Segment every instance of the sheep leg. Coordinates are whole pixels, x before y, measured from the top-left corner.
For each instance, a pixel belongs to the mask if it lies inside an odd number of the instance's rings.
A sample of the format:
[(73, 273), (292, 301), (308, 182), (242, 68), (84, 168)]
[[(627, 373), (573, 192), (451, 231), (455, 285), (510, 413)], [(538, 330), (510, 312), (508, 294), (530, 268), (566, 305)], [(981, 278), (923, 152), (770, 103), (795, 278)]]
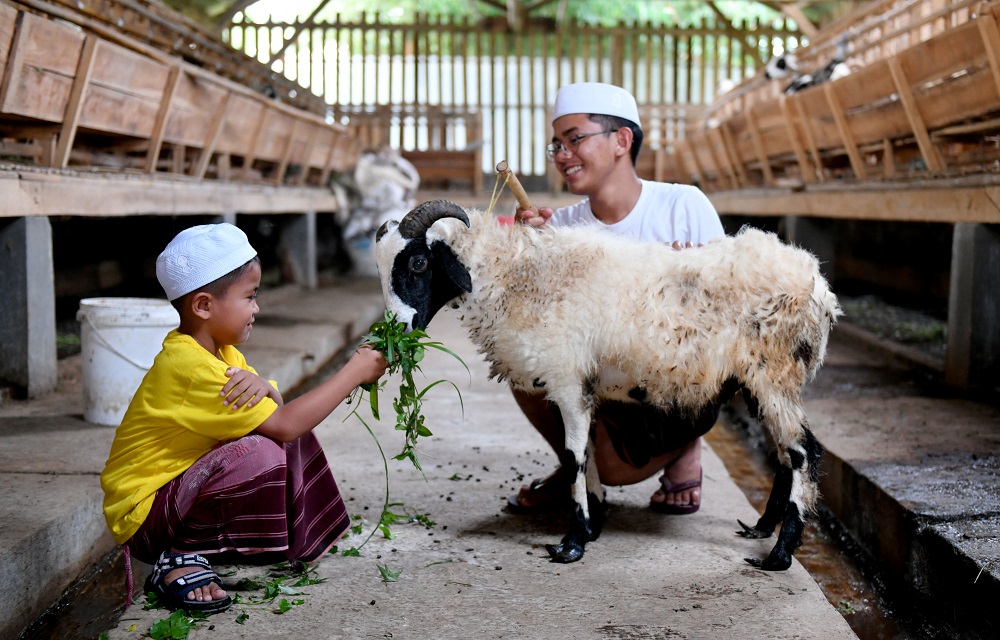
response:
[(607, 519), (608, 510), (603, 486), (600, 480), (595, 454), (596, 446), (596, 422), (591, 427), (587, 451), (587, 474), (586, 479), (588, 508), (591, 532), (590, 541), (596, 540), (599, 536)]
[(589, 508), (591, 500), (587, 488), (587, 464), (595, 464), (592, 459), (588, 462), (588, 453), (592, 453), (592, 443), (589, 437), (593, 403), (592, 396), (583, 394), (581, 403), (579, 397), (574, 405), (577, 410), (569, 411), (562, 409), (570, 403), (559, 403), (564, 422), (566, 448), (561, 458), (562, 467), (574, 478), (571, 493), (575, 506), (573, 517), (569, 530), (557, 545), (545, 545), (553, 562), (566, 563), (574, 562), (583, 557), (586, 543), (596, 537), (592, 531)]
[(751, 527), (738, 519), (737, 523), (743, 528), (735, 533), (746, 538), (758, 539), (770, 537), (783, 517), (790, 497), (792, 485), (792, 478), (791, 469), (781, 466), (777, 470), (770, 494), (763, 514), (755, 526)]
[[(747, 562), (756, 567), (766, 570), (786, 570), (791, 566), (792, 554), (801, 544), (806, 514), (812, 509), (817, 491), (818, 462), (823, 449), (803, 421), (801, 426), (802, 434), (795, 446), (788, 448), (782, 458), (789, 460), (790, 466), (781, 468), (776, 478), (771, 497), (763, 515), (754, 530), (758, 532), (766, 531), (768, 536), (773, 532), (780, 502), (785, 502), (782, 524), (776, 543), (766, 559), (745, 558)], [(772, 507), (772, 500), (777, 492), (778, 496)]]

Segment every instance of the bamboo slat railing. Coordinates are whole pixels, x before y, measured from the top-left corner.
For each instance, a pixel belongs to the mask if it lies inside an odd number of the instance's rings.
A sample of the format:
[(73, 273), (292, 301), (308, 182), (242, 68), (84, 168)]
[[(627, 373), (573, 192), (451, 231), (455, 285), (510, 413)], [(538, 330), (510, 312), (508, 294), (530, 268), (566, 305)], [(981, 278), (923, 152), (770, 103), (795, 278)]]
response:
[[(644, 108), (690, 114), (713, 99), (719, 81), (751, 77), (776, 48), (798, 42), (798, 33), (786, 25), (724, 24), (669, 25), (623, 24), (608, 28), (575, 22), (555, 31), (553, 24), (529, 23), (518, 33), (489, 21), (450, 20), (419, 15), (412, 24), (391, 23), (378, 14), (364, 14), (358, 18), (299, 24), (237, 20), (226, 35), (231, 45), (278, 69), (330, 103), (346, 125), (353, 126), (349, 113), (382, 108), (418, 109), (429, 107), (470, 111), (478, 122), (469, 122), (468, 129), (479, 127), (481, 139), (457, 137), (448, 143), (453, 151), (464, 151), (467, 145), (481, 148), (481, 170), (490, 174), (498, 159), (505, 159), (520, 176), (544, 176), (548, 172), (543, 149), (551, 134), (548, 119), (557, 89), (565, 83), (584, 81), (612, 82), (631, 90)], [(649, 172), (666, 165), (664, 154), (688, 126), (653, 126), (647, 134)], [(405, 152), (427, 150), (427, 131), (407, 123), (399, 129), (392, 127), (391, 145)], [(299, 34), (291, 45), (283, 38)], [(279, 59), (271, 59), (271, 53), (281, 51)]]

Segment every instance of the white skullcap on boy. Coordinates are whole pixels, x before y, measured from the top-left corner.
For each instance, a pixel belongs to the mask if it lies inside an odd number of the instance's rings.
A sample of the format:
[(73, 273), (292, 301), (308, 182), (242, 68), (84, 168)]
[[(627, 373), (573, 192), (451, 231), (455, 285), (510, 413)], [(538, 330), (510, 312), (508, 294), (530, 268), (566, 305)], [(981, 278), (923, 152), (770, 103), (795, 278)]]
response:
[(156, 276), (170, 301), (196, 290), (239, 268), (257, 255), (256, 250), (251, 246), (245, 233), (237, 227), (228, 223), (219, 223), (194, 226), (179, 232), (156, 259)]
[(633, 95), (623, 88), (611, 84), (592, 82), (582, 82), (566, 85), (560, 88), (557, 94), (552, 122), (565, 115), (576, 114), (589, 114), (608, 115), (623, 118), (641, 126), (636, 100)]

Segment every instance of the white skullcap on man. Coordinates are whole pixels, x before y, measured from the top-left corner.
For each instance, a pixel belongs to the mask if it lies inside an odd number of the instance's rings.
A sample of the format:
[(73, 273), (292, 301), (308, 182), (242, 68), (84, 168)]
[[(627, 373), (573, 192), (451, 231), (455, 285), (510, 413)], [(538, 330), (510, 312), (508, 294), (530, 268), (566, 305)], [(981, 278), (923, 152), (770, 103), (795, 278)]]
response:
[(589, 114), (608, 115), (622, 118), (641, 126), (636, 100), (627, 90), (611, 84), (592, 82), (583, 82), (566, 85), (560, 88), (557, 94), (552, 122), (565, 115), (576, 114)]
[(212, 282), (242, 266), (257, 255), (256, 250), (251, 246), (245, 233), (237, 227), (228, 223), (219, 223), (194, 226), (179, 232), (156, 259), (156, 275), (168, 298), (172, 301)]

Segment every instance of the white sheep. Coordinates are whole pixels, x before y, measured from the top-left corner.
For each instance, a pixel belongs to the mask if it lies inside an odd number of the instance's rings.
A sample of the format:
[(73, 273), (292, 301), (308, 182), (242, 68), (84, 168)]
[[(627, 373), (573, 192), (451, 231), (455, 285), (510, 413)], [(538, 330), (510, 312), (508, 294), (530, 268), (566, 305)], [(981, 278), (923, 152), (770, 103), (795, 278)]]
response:
[(737, 235), (713, 240), (701, 248), (679, 251), (654, 243), (641, 243), (591, 227), (535, 229), (526, 225), (501, 226), (481, 211), (468, 214), (455, 203), (439, 200), (420, 204), (398, 223), (389, 221), (377, 231), (375, 255), (386, 305), (409, 329), (426, 327), (437, 311), (446, 304), (460, 310), (463, 324), (491, 366), (489, 377), (508, 381), (515, 388), (543, 391), (558, 407), (565, 423), (566, 443), (560, 462), (575, 477), (571, 493), (576, 505), (572, 526), (559, 544), (546, 547), (555, 562), (572, 562), (582, 557), (586, 543), (598, 537), (608, 511), (593, 455), (593, 409), (604, 400), (647, 403), (692, 420), (706, 409), (719, 406), (741, 390), (775, 440), (780, 465), (765, 512), (754, 527), (742, 524), (740, 535), (750, 538), (770, 537), (779, 521), (782, 527), (776, 543), (766, 560), (746, 559), (767, 570), (786, 570), (801, 539), (805, 516), (813, 510), (818, 493), (816, 482), (821, 447), (809, 431), (800, 400), (800, 388), (815, 375), (825, 356), (828, 334), (841, 311), (812, 254), (781, 243), (775, 235), (746, 227)]

